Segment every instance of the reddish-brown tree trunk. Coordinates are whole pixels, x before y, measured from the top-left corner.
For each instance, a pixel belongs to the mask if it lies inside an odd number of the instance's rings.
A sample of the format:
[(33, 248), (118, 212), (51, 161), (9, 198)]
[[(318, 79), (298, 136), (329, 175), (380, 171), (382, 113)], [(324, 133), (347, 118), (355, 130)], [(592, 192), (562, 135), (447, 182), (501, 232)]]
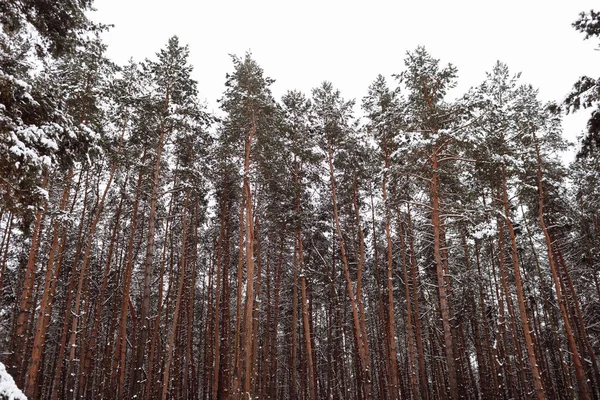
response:
[[(35, 221), (27, 263), (25, 270), (21, 295), (19, 311), (16, 324), (15, 337), (14, 341), (15, 345), (13, 354), (14, 360), (13, 364), (17, 373), (12, 373), (16, 378), (16, 382), (19, 387), (23, 387), (23, 383), (24, 377), (22, 372), (24, 372), (25, 343), (29, 328), (28, 323), (30, 319), (31, 309), (33, 305), (33, 291), (35, 279), (37, 255), (41, 242), (41, 236), (43, 228), (43, 224), (48, 206), (47, 202), (44, 202), (42, 208), (36, 212)], [(46, 190), (49, 178), (49, 172), (46, 170), (43, 175), (41, 189)]]
[[(149, 400), (152, 394), (152, 390), (154, 383), (154, 367), (156, 350), (163, 308), (163, 299), (164, 283), (167, 248), (167, 236), (165, 235), (162, 251), (161, 260), (161, 264), (158, 287), (157, 314), (153, 326), (153, 332), (148, 355), (148, 370), (145, 385), (145, 399)], [(165, 231), (167, 234), (174, 235), (169, 230), (172, 217), (173, 206), (175, 195), (173, 192), (169, 204), (168, 215), (165, 226)]]
[(444, 266), (441, 253), (441, 236), (439, 196), (439, 190), (438, 163), (437, 156), (438, 148), (434, 148), (431, 158), (432, 162), (431, 199), (432, 205), (431, 216), (433, 228), (434, 248), (434, 257), (436, 268), (438, 287), (438, 291), (444, 336), (444, 349), (448, 371), (448, 378), (450, 393), (450, 398), (454, 400), (458, 399), (458, 383), (457, 379), (453, 345), (452, 330), (450, 323), (450, 308), (447, 296), (446, 279), (444, 272)]
[(297, 292), (298, 286), (298, 250), (297, 245), (299, 244), (295, 242), (293, 261), (292, 301), (292, 314), (290, 334), (291, 336), (291, 352), (290, 356), (289, 393), (290, 400), (296, 400), (298, 396), (297, 393), (297, 380), (296, 376), (297, 372), (297, 350), (298, 346), (297, 337), (298, 302), (298, 296)]
[(240, 205), (239, 224), (239, 238), (237, 270), (237, 287), (236, 310), (235, 330), (234, 339), (233, 374), (233, 380), (230, 393), (234, 400), (240, 400), (241, 370), (241, 343), (242, 339), (241, 335), (242, 317), (242, 293), (243, 275), (244, 237), (245, 225), (244, 221), (245, 209), (245, 203), (246, 199), (244, 195), (243, 199), (244, 199)]
[[(274, 310), (273, 321), (273, 332), (277, 333), (279, 325), (279, 315), (280, 293), (283, 270), (285, 235), (285, 229), (282, 229), (281, 242), (279, 252), (279, 259), (277, 269), (274, 293), (275, 297), (273, 309)], [(278, 357), (277, 336), (275, 333), (272, 337), (271, 342), (269, 373), (271, 379), (269, 383), (268, 394), (269, 398), (277, 398), (277, 385)]]
[(252, 358), (253, 330), (253, 323), (252, 314), (254, 306), (254, 231), (253, 209), (252, 194), (250, 183), (250, 170), (252, 142), (258, 128), (253, 114), (252, 121), (252, 127), (246, 141), (245, 159), (244, 168), (244, 180), (243, 184), (246, 195), (246, 213), (245, 217), (246, 229), (246, 306), (244, 320), (244, 343), (245, 361), (244, 372), (245, 376), (244, 385), (244, 400), (250, 400), (254, 395), (254, 389), (251, 385), (252, 369), (254, 362)]
[[(86, 172), (84, 191), (83, 205), (79, 225), (78, 236), (74, 260), (69, 281), (67, 300), (64, 307), (64, 312), (65, 318), (59, 342), (57, 346), (58, 348), (57, 365), (54, 374), (52, 388), (52, 400), (57, 400), (62, 388), (62, 371), (69, 331), (70, 319), (72, 315), (71, 308), (75, 286), (77, 282), (77, 269), (83, 245), (83, 232), (84, 228), (88, 202), (89, 168)], [(75, 204), (76, 194), (70, 208), (72, 213)], [(81, 180), (82, 170), (78, 179)]]
[(4, 280), (5, 274), (7, 261), (8, 257), (8, 253), (11, 236), (14, 217), (14, 214), (10, 213), (3, 237), (2, 246), (0, 246), (0, 251), (4, 249), (2, 253), (2, 260), (0, 266), (0, 298), (3, 294)]
[[(94, 313), (93, 320), (93, 325), (84, 358), (82, 373), (80, 376), (80, 386), (79, 393), (83, 395), (83, 391), (88, 377), (93, 371), (94, 365), (96, 362), (95, 357), (97, 353), (96, 351), (97, 343), (96, 345), (97, 338), (100, 332), (100, 326), (102, 314), (104, 309), (105, 299), (113, 257), (121, 215), (124, 197), (121, 198), (114, 217), (115, 221), (111, 236), (100, 293), (98, 304)], [(84, 396), (89, 397), (90, 393), (88, 393)]]
[[(540, 225), (546, 242), (549, 265), (555, 285), (557, 299), (563, 320), (567, 340), (572, 357), (577, 382), (579, 398), (583, 400), (590, 400), (590, 392), (581, 361), (572, 328), (567, 314), (565, 301), (558, 277), (559, 272), (557, 269), (553, 253), (553, 245), (550, 234), (545, 222), (544, 207), (544, 197), (542, 169), (542, 160), (535, 134), (533, 132), (537, 161), (538, 206), (539, 204), (538, 213)], [(511, 239), (514, 240), (514, 232), (511, 230)]]
[[(156, 216), (156, 208), (158, 197), (158, 190), (160, 186), (160, 174), (162, 159), (163, 148), (168, 134), (166, 124), (166, 118), (163, 117), (157, 146), (155, 163), (153, 168), (152, 189), (150, 200), (150, 207), (148, 219), (148, 232), (144, 265), (144, 272), (142, 301), (140, 311), (140, 334), (133, 351), (135, 357), (134, 364), (134, 374), (132, 378), (131, 396), (136, 395), (140, 396), (143, 387), (142, 380), (143, 367), (147, 344), (149, 327), (148, 315), (150, 304), (150, 287), (152, 267), (154, 256), (154, 247)], [(163, 113), (168, 113), (170, 96), (169, 87), (167, 87), (165, 97)]]
[(185, 203), (183, 209), (182, 236), (180, 262), (179, 282), (174, 313), (169, 340), (166, 351), (167, 351), (167, 357), (164, 370), (162, 389), (162, 400), (166, 400), (170, 384), (170, 370), (173, 359), (174, 347), (180, 314), (181, 305), (186, 274), (187, 256), (187, 250), (186, 246), (187, 242), (188, 226), (187, 228), (188, 218), (187, 213), (190, 194), (189, 190), (186, 195)]
[(353, 331), (358, 351), (361, 368), (361, 379), (365, 386), (365, 397), (370, 399), (370, 387), (369, 358), (368, 349), (365, 343), (367, 339), (363, 333), (361, 326), (361, 320), (359, 306), (355, 294), (349, 270), (349, 266), (339, 218), (334, 174), (333, 159), (333, 155), (331, 142), (328, 142), (328, 155), (333, 211), (334, 220), (343, 263), (347, 294), (350, 300), (352, 313), (353, 325)]
[(134, 257), (134, 241), (137, 228), (138, 211), (143, 175), (140, 169), (138, 176), (130, 230), (129, 240), (127, 248), (126, 262), (123, 280), (123, 291), (119, 316), (119, 321), (115, 352), (115, 358), (116, 364), (112, 374), (113, 385), (117, 397), (123, 397), (124, 384), (125, 378), (126, 346), (127, 330), (127, 320), (132, 273)]
[(419, 312), (418, 277), (417, 257), (414, 246), (414, 241), (413, 228), (410, 207), (411, 206), (407, 205), (407, 217), (408, 231), (409, 247), (411, 255), (411, 279), (413, 284), (412, 289), (412, 298), (414, 306), (414, 310), (415, 331), (417, 352), (418, 356), (419, 370), (421, 393), (422, 398), (426, 400), (429, 399), (429, 386), (426, 373), (425, 360), (421, 322), (421, 318)]
[(545, 399), (543, 384), (539, 370), (533, 346), (533, 342), (531, 334), (531, 330), (527, 315), (526, 308), (521, 279), (516, 240), (513, 225), (511, 221), (507, 192), (506, 175), (506, 167), (502, 166), (503, 192), (503, 200), (505, 221), (507, 225), (511, 242), (513, 267), (514, 271), (515, 284), (521, 317), (521, 321), (525, 340), (526, 349), (536, 392), (537, 397), (541, 400)]
[[(78, 328), (78, 323), (81, 311), (81, 302), (87, 270), (89, 263), (95, 232), (101, 216), (107, 196), (114, 178), (117, 167), (117, 162), (115, 161), (111, 168), (110, 174), (102, 195), (96, 207), (96, 210), (89, 229), (84, 255), (82, 261), (82, 265), (79, 272), (79, 278), (75, 300), (69, 343), (70, 352), (69, 353), (69, 360), (67, 372), (67, 376), (70, 376), (74, 367), (74, 362), (76, 358), (76, 352), (77, 348), (76, 344)], [(74, 399), (77, 395), (77, 387), (72, 388)]]
[(401, 254), (401, 260), (403, 271), (405, 291), (407, 316), (406, 320), (407, 326), (407, 334), (408, 350), (409, 366), (410, 384), (411, 392), (415, 395), (419, 392), (418, 377), (416, 366), (414, 350), (412, 305), (411, 304), (411, 293), (409, 283), (408, 264), (406, 251), (404, 230), (401, 221), (398, 224), (398, 231)]
[(258, 364), (259, 357), (258, 353), (259, 349), (259, 334), (258, 330), (259, 326), (259, 308), (262, 302), (261, 296), (262, 268), (261, 248), (260, 229), (258, 214), (254, 217), (255, 221), (254, 228), (256, 244), (256, 294), (257, 302), (255, 302), (252, 312), (253, 325), (252, 329), (252, 347), (251, 358), (252, 362), (251, 369), (251, 383), (254, 393), (254, 388), (258, 392), (260, 387), (257, 382), (258, 370), (259, 365)]
[[(50, 322), (50, 317), (52, 310), (55, 283), (59, 272), (60, 264), (55, 265), (55, 261), (59, 248), (59, 239), (61, 228), (61, 222), (57, 219), (54, 224), (54, 229), (51, 247), (47, 263), (43, 292), (32, 349), (31, 360), (29, 366), (27, 381), (25, 388), (25, 395), (30, 398), (37, 398), (38, 376), (41, 365), (45, 343), (47, 329)], [(61, 214), (66, 210), (70, 193), (70, 186), (73, 170), (69, 169), (66, 176), (61, 200), (59, 208)]]
[(216, 264), (217, 270), (215, 296), (214, 329), (214, 363), (212, 383), (212, 389), (211, 396), (212, 400), (217, 400), (218, 396), (219, 386), (220, 358), (221, 333), (220, 331), (221, 295), (222, 253), (229, 251), (223, 248), (224, 237), (226, 233), (227, 216), (225, 216), (228, 192), (229, 191), (225, 190), (221, 201), (220, 222), (220, 230), (217, 243), (216, 256)]

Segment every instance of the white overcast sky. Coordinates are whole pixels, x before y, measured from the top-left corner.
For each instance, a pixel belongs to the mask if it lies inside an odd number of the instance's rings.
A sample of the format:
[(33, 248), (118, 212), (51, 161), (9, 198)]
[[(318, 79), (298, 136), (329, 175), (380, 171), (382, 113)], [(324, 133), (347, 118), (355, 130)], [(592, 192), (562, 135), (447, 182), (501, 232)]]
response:
[[(458, 95), (481, 82), (496, 60), (504, 61), (513, 72), (522, 72), (522, 80), (539, 88), (542, 100), (562, 100), (580, 75), (596, 77), (600, 67), (600, 53), (594, 40), (583, 41), (583, 36), (570, 26), (581, 11), (600, 7), (597, 1), (531, 0), (477, 1), (461, 0), (397, 1), (372, 1), (310, 0), (299, 1), (233, 0), (210, 1), (162, 0), (96, 0), (94, 5), (97, 10), (91, 17), (97, 21), (116, 25), (104, 38), (109, 46), (108, 54), (116, 63), (123, 64), (130, 58), (137, 60), (154, 57), (172, 35), (178, 35), (182, 44), (190, 46), (190, 61), (194, 66), (194, 78), (198, 81), (200, 93), (211, 111), (218, 111), (216, 101), (223, 92), (226, 73), (233, 69), (229, 54), (243, 55), (249, 49), (267, 76), (276, 79), (272, 89), (277, 99), (289, 89), (298, 89), (310, 96), (310, 90), (324, 80), (332, 81), (346, 99), (356, 99), (358, 106), (369, 85), (379, 73), (385, 75), (391, 87), (396, 85), (391, 74), (402, 72), (405, 52), (422, 44), (435, 57), (458, 66), (459, 84), (453, 94)], [(572, 141), (585, 126), (587, 113), (565, 119), (565, 136)]]

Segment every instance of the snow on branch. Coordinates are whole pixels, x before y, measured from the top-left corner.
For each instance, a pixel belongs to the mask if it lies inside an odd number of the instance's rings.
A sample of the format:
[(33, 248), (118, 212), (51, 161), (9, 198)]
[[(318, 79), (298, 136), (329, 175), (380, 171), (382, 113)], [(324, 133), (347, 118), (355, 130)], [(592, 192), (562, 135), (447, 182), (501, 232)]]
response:
[(13, 378), (6, 370), (4, 364), (0, 362), (0, 398), (8, 400), (27, 400), (26, 396), (25, 396), (21, 390), (17, 387)]

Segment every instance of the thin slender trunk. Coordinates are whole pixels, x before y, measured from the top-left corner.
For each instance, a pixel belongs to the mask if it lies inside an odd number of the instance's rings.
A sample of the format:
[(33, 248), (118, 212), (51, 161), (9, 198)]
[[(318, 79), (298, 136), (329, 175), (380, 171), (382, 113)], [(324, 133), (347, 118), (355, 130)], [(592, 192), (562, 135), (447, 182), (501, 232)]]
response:
[[(566, 306), (558, 276), (559, 272), (557, 269), (553, 253), (553, 245), (549, 231), (546, 225), (544, 213), (544, 199), (542, 167), (542, 161), (539, 148), (535, 134), (533, 132), (537, 161), (538, 205), (539, 203), (538, 213), (540, 225), (543, 232), (547, 247), (547, 251), (550, 268), (555, 285), (557, 299), (563, 320), (566, 335), (574, 366), (578, 389), (579, 398), (583, 400), (590, 400), (590, 392), (585, 375), (569, 319), (567, 315)], [(511, 233), (511, 240), (515, 234)]]
[[(59, 247), (59, 239), (61, 228), (61, 224), (60, 220), (56, 219), (54, 225), (54, 229), (51, 247), (47, 263), (42, 299), (39, 312), (29, 367), (27, 382), (25, 388), (25, 393), (27, 397), (36, 398), (38, 375), (40, 370), (41, 362), (45, 345), (46, 332), (49, 325), (53, 302), (53, 289), (59, 272), (60, 264), (55, 266), (55, 259), (57, 255)], [(70, 192), (70, 186), (73, 170), (69, 169), (66, 176), (59, 210), (62, 214), (67, 208)]]
[[(202, 392), (200, 399), (205, 400), (213, 399), (213, 383), (215, 363), (214, 355), (212, 351), (216, 347), (213, 335), (215, 329), (214, 324), (216, 317), (211, 311), (214, 305), (216, 315), (217, 300), (213, 300), (213, 290), (214, 280), (216, 279), (215, 272), (217, 262), (216, 253), (213, 249), (211, 253), (211, 259), (210, 266), (208, 270), (208, 283), (205, 290), (207, 297), (206, 305), (201, 307), (200, 315), (205, 315), (206, 319), (202, 329), (203, 333), (202, 337), (198, 337), (198, 346), (199, 352), (198, 363), (202, 365), (202, 368), (198, 367), (197, 381), (201, 382)], [(216, 250), (218, 241), (212, 247)], [(206, 308), (206, 314), (203, 313)]]
[(216, 262), (217, 270), (215, 297), (215, 318), (214, 327), (215, 331), (214, 336), (214, 363), (211, 398), (215, 400), (219, 399), (218, 398), (220, 363), (220, 347), (221, 341), (220, 322), (221, 287), (222, 253), (229, 250), (223, 248), (224, 237), (226, 233), (227, 216), (225, 214), (227, 201), (228, 191), (225, 190), (221, 201), (220, 230), (217, 246)]
[[(313, 352), (309, 319), (306, 278), (304, 274), (304, 256), (302, 234), (302, 221), (299, 221), (296, 230), (296, 242), (298, 262), (299, 266), (301, 287), (302, 309), (303, 323), (307, 362), (308, 366), (309, 396), (310, 400), (317, 400), (317, 384), (315, 370), (315, 366), (313, 358)], [(296, 192), (296, 215), (301, 216), (301, 196), (302, 192), (300, 176), (302, 172), (302, 166), (294, 154), (294, 181)], [(294, 142), (297, 142), (297, 135), (295, 130), (294, 135)], [(294, 282), (294, 292), (297, 290)], [(294, 338), (297, 332), (293, 330)], [(294, 301), (297, 302), (295, 294)]]
[(191, 274), (192, 274), (190, 287), (187, 299), (186, 315), (187, 317), (187, 327), (185, 353), (185, 361), (183, 375), (183, 399), (189, 399), (188, 395), (193, 388), (193, 379), (191, 383), (189, 378), (194, 376), (192, 373), (193, 366), (192, 341), (194, 321), (195, 312), (196, 272), (197, 268), (196, 261), (198, 238), (198, 232), (196, 228), (198, 224), (197, 218), (198, 214), (198, 205), (196, 203), (194, 213), (194, 230), (192, 247)]
[(190, 195), (189, 190), (186, 195), (185, 203), (183, 209), (182, 236), (180, 262), (179, 283), (173, 319), (171, 327), (171, 332), (167, 348), (167, 358), (165, 366), (162, 387), (162, 400), (166, 400), (170, 384), (170, 369), (173, 359), (174, 347), (179, 319), (186, 272), (187, 258), (186, 244), (187, 234), (187, 212)]
[(137, 224), (139, 204), (143, 175), (140, 169), (138, 176), (130, 230), (129, 240), (127, 248), (126, 262), (123, 280), (123, 291), (120, 310), (118, 330), (115, 351), (115, 357), (116, 365), (112, 372), (113, 385), (115, 389), (117, 397), (122, 397), (125, 378), (126, 344), (127, 330), (127, 320), (132, 272), (134, 257), (134, 241), (137, 228)]
[(365, 345), (366, 338), (362, 333), (359, 311), (359, 307), (357, 303), (349, 270), (349, 266), (339, 218), (334, 174), (332, 146), (330, 140), (328, 143), (328, 155), (333, 209), (334, 219), (339, 244), (341, 252), (347, 291), (348, 296), (350, 300), (352, 312), (353, 324), (353, 330), (359, 356), (362, 378), (366, 386), (365, 398), (370, 398), (370, 387), (369, 360), (368, 350)]
[[(221, 400), (226, 400), (230, 398), (230, 392), (231, 384), (230, 380), (231, 372), (231, 342), (230, 338), (231, 332), (230, 299), (230, 281), (229, 277), (230, 259), (230, 232), (230, 227), (229, 218), (231, 207), (231, 203), (228, 197), (227, 198), (225, 217), (225, 231), (222, 257), (223, 255), (222, 268), (222, 292), (220, 297), (222, 313), (221, 314), (221, 334), (219, 372), (219, 385), (217, 398)], [(240, 241), (243, 236), (243, 207), (240, 207)]]
[(390, 389), (391, 399), (397, 399), (399, 395), (398, 368), (397, 352), (395, 335), (395, 320), (393, 290), (393, 260), (392, 247), (390, 213), (389, 206), (386, 204), (388, 200), (387, 191), (387, 172), (390, 166), (390, 158), (387, 140), (387, 135), (384, 139), (384, 153), (385, 157), (384, 164), (385, 170), (382, 183), (382, 195), (385, 208), (385, 230), (387, 250), (387, 277), (386, 281), (387, 299), (387, 348), (388, 350), (387, 363), (389, 369)]
[(565, 261), (559, 246), (556, 246), (554, 249), (557, 255), (559, 265), (562, 269), (572, 300), (576, 319), (579, 330), (581, 340), (586, 349), (592, 365), (592, 369), (594, 373), (594, 378), (596, 385), (600, 385), (600, 373), (598, 369), (597, 360), (594, 350), (589, 340), (584, 321), (579, 300), (572, 280), (569, 272), (567, 269)]
[[(495, 389), (499, 389), (498, 374), (496, 368), (495, 359), (497, 359), (497, 352), (491, 343), (490, 338), (490, 332), (486, 307), (484, 299), (485, 299), (483, 283), (484, 281), (483, 275), (481, 269), (479, 245), (479, 241), (475, 241), (475, 252), (479, 293), (479, 303), (482, 323), (484, 328), (483, 352), (488, 358), (487, 362), (490, 374), (480, 381), (483, 396), (487, 396), (491, 398), (497, 397), (497, 393), (493, 393)], [(493, 385), (490, 387), (488, 383), (490, 377)]]
[[(141, 382), (149, 328), (148, 314), (150, 306), (150, 288), (153, 259), (154, 259), (154, 248), (156, 215), (156, 211), (158, 196), (158, 190), (160, 186), (160, 174), (163, 150), (167, 135), (166, 121), (166, 117), (162, 117), (161, 128), (156, 153), (156, 157), (153, 170), (152, 188), (148, 221), (148, 232), (144, 265), (144, 273), (142, 301), (140, 311), (140, 335), (134, 347), (134, 353), (135, 357), (134, 366), (134, 375), (132, 381), (131, 395), (139, 395), (144, 386)], [(170, 96), (169, 87), (167, 87), (165, 97), (164, 114), (168, 112)]]
[[(81, 310), (81, 299), (83, 295), (83, 290), (88, 267), (90, 260), (91, 251), (93, 246), (93, 241), (100, 218), (117, 169), (117, 161), (115, 160), (112, 165), (109, 177), (99, 202), (97, 205), (95, 214), (92, 220), (87, 237), (87, 241), (81, 267), (79, 273), (79, 278), (75, 300), (69, 343), (70, 353), (67, 373), (68, 377), (72, 372), (74, 362), (76, 358), (76, 352), (77, 348), (76, 344), (78, 328), (78, 324)], [(73, 388), (73, 397), (77, 397), (77, 388)], [(121, 140), (124, 137), (122, 133)]]
[[(492, 268), (492, 273), (496, 298), (499, 312), (497, 321), (496, 342), (500, 344), (498, 347), (498, 355), (496, 360), (505, 376), (507, 386), (514, 398), (519, 398), (519, 394), (515, 386), (512, 374), (512, 365), (510, 357), (507, 353), (509, 348), (506, 330), (506, 322), (504, 300), (504, 296), (501, 294), (496, 277), (497, 276), (496, 269), (494, 247), (492, 240), (490, 239), (489, 245), (490, 257), (490, 261)], [(505, 274), (503, 265), (499, 260), (500, 279), (504, 279)], [(503, 294), (504, 292), (505, 285), (503, 285)]]
[(298, 283), (298, 243), (295, 243), (293, 261), (293, 270), (292, 293), (292, 316), (290, 333), (292, 345), (291, 344), (290, 367), (290, 373), (289, 394), (290, 400), (297, 400), (296, 386), (297, 360), (297, 330), (298, 308), (298, 297), (297, 293)]
[(526, 311), (525, 301), (523, 292), (516, 240), (514, 229), (510, 216), (510, 212), (508, 200), (506, 178), (506, 168), (503, 164), (502, 170), (503, 188), (503, 195), (504, 213), (505, 221), (507, 225), (511, 242), (513, 264), (515, 281), (523, 331), (524, 332), (526, 349), (531, 370), (534, 381), (534, 384), (537, 397), (541, 400), (545, 399), (543, 384), (540, 374), (532, 342), (531, 330)]
[(528, 384), (524, 369), (521, 365), (521, 358), (523, 353), (519, 337), (517, 336), (519, 331), (511, 292), (508, 285), (509, 277), (505, 259), (505, 254), (506, 252), (504, 244), (505, 236), (505, 228), (502, 220), (499, 220), (497, 224), (499, 229), (498, 238), (498, 264), (502, 289), (505, 298), (511, 326), (510, 333), (515, 353), (519, 356), (515, 360), (515, 366), (519, 374), (519, 380), (516, 382), (521, 386), (519, 390), (522, 396), (523, 390)]
[[(252, 340), (252, 354), (251, 358), (252, 362), (251, 369), (251, 380), (253, 389), (255, 388), (259, 389), (260, 387), (257, 381), (258, 371), (259, 363), (258, 365), (259, 358), (258, 354), (259, 348), (259, 340), (258, 336), (259, 322), (258, 320), (259, 316), (259, 308), (262, 301), (261, 297), (262, 266), (261, 249), (260, 228), (258, 215), (256, 215), (254, 228), (256, 241), (256, 264), (257, 268), (256, 277), (256, 297), (258, 301), (254, 303), (252, 314), (253, 323)], [(260, 389), (256, 391), (260, 393)]]
[(0, 252), (4, 248), (2, 255), (2, 260), (0, 266), (0, 298), (2, 297), (4, 285), (4, 281), (7, 261), (8, 257), (8, 253), (11, 236), (14, 217), (14, 213), (10, 213), (4, 234), (2, 245), (0, 247)]
[(260, 387), (260, 398), (266, 398), (268, 394), (268, 387), (270, 375), (271, 344), (272, 327), (271, 324), (272, 313), (271, 292), (271, 259), (269, 251), (266, 257), (266, 303), (266, 312), (265, 335), (263, 345), (263, 357), (261, 366)]
[[(157, 303), (157, 314), (153, 326), (153, 332), (148, 355), (148, 371), (145, 386), (145, 399), (149, 400), (152, 392), (155, 356), (163, 308), (163, 300), (164, 282), (167, 247), (167, 236), (165, 235), (162, 252), (161, 261), (161, 265), (159, 283), (159, 289)], [(172, 212), (175, 194), (173, 193), (170, 201), (168, 215), (165, 227), (165, 232), (172, 234), (169, 229), (169, 225), (172, 217)]]
[(252, 375), (251, 370), (254, 364), (252, 348), (253, 340), (252, 341), (253, 326), (252, 313), (254, 305), (254, 232), (253, 212), (252, 193), (250, 183), (250, 159), (252, 143), (257, 127), (255, 119), (253, 114), (252, 119), (252, 128), (246, 141), (246, 145), (244, 171), (244, 187), (246, 194), (246, 263), (246, 302), (244, 335), (245, 341), (244, 345), (245, 357), (245, 371), (244, 392), (248, 400), (252, 398), (254, 394), (253, 386), (251, 388), (251, 379)]
[(84, 373), (80, 376), (80, 392), (83, 396), (83, 387), (85, 384), (84, 376), (88, 376), (92, 371), (96, 362), (95, 357), (96, 353), (96, 341), (99, 334), (102, 315), (104, 309), (105, 299), (111, 268), (114, 251), (121, 215), (124, 195), (119, 202), (114, 218), (115, 220), (111, 236), (105, 267), (104, 274), (97, 306), (94, 315), (94, 321), (92, 330), (85, 355), (83, 366)]
[(413, 229), (410, 206), (407, 203), (407, 217), (408, 231), (409, 247), (411, 255), (411, 279), (413, 284), (412, 289), (412, 296), (414, 307), (415, 332), (417, 352), (418, 356), (420, 381), (421, 395), (425, 400), (429, 399), (429, 385), (427, 380), (424, 351), (419, 302), (418, 287), (418, 270), (416, 254), (414, 246), (414, 240)]
[[(375, 218), (375, 209), (373, 199), (373, 191), (371, 186), (370, 194), (371, 212), (372, 235), (373, 243), (373, 252), (374, 268), (377, 292), (377, 303), (379, 315), (380, 326), (372, 329), (377, 333), (373, 333), (375, 338), (380, 334), (386, 337), (386, 333), (384, 309), (384, 301), (382, 296), (381, 283), (381, 279), (379, 271), (379, 261), (377, 237)], [(391, 381), (390, 377), (389, 348), (389, 340), (385, 340), (383, 346), (380, 344), (376, 347), (378, 355), (377, 359), (381, 360), (385, 360), (384, 365), (385, 376)], [(387, 385), (384, 380), (384, 373), (374, 374), (374, 375), (379, 377), (379, 382), (380, 398), (388, 398)]]
[(444, 337), (444, 349), (448, 371), (448, 377), (450, 393), (450, 398), (454, 400), (458, 399), (458, 384), (457, 380), (453, 346), (452, 329), (450, 322), (450, 308), (447, 297), (446, 278), (444, 272), (444, 266), (441, 254), (441, 236), (439, 196), (439, 192), (438, 161), (437, 156), (438, 148), (435, 148), (431, 156), (432, 164), (431, 194), (432, 210), (431, 216), (433, 228), (434, 246), (434, 258), (436, 266), (438, 290)]
[[(487, 380), (487, 370), (485, 361), (483, 355), (483, 351), (482, 342), (479, 330), (479, 325), (477, 319), (477, 309), (475, 299), (470, 285), (466, 289), (466, 295), (468, 304), (469, 316), (469, 321), (473, 334), (473, 340), (476, 352), (476, 358), (478, 375), (480, 384), (478, 388), (475, 384), (475, 380), (472, 376), (472, 384), (475, 385), (474, 389), (476, 398), (479, 398), (479, 389), (486, 392), (488, 387)], [(469, 251), (466, 238), (466, 229), (464, 226), (461, 230), (461, 240), (464, 253), (467, 276), (471, 277), (471, 264)], [(465, 358), (468, 366), (470, 375), (472, 375), (472, 370), (470, 361), (467, 354)], [(461, 333), (463, 341), (463, 350), (465, 347), (464, 338), (464, 334)]]
[[(273, 324), (273, 331), (277, 334), (279, 326), (279, 315), (280, 293), (283, 270), (285, 235), (285, 229), (282, 229), (281, 242), (279, 252), (279, 258), (276, 275), (275, 288), (275, 292)], [(277, 398), (277, 384), (278, 357), (277, 336), (275, 333), (271, 340), (271, 349), (270, 354), (271, 354), (269, 371), (271, 382), (269, 383), (268, 398)]]
[(358, 192), (357, 173), (354, 169), (353, 184), (353, 204), (355, 212), (355, 216), (357, 225), (358, 237), (359, 255), (357, 269), (356, 298), (359, 313), (360, 329), (360, 334), (362, 338), (364, 363), (363, 367), (365, 389), (365, 398), (371, 398), (371, 388), (372, 384), (371, 371), (370, 355), (368, 337), (366, 327), (366, 321), (362, 290), (363, 284), (362, 275), (365, 262), (365, 249), (363, 232), (358, 201)]
[[(242, 309), (243, 258), (244, 252), (244, 221), (245, 209), (244, 205), (246, 200), (245, 195), (241, 204), (240, 203), (239, 226), (239, 238), (237, 270), (237, 288), (236, 311), (235, 331), (234, 340), (234, 346), (233, 369), (234, 370), (233, 379), (231, 390), (231, 394), (234, 400), (239, 400), (239, 392), (241, 376), (241, 339)], [(224, 299), (226, 302), (228, 299)]]
[(317, 400), (317, 393), (315, 369), (314, 365), (312, 344), (311, 337), (311, 332), (309, 322), (309, 315), (307, 295), (307, 289), (306, 278), (304, 274), (303, 249), (302, 239), (299, 227), (297, 230), (298, 256), (299, 262), (301, 289), (302, 307), (302, 311), (304, 332), (306, 353), (308, 365), (308, 370), (309, 374), (308, 378), (309, 382), (309, 398), (312, 400)]
[(401, 259), (403, 271), (406, 301), (407, 321), (407, 337), (408, 345), (409, 367), (410, 382), (411, 392), (415, 394), (418, 393), (418, 378), (415, 360), (413, 334), (413, 322), (411, 300), (409, 282), (407, 255), (406, 254), (404, 230), (401, 221), (398, 224), (398, 231), (401, 254)]
[[(19, 387), (23, 387), (23, 381), (24, 377), (22, 373), (25, 354), (25, 343), (29, 328), (28, 324), (33, 304), (33, 289), (35, 280), (37, 255), (41, 242), (41, 236), (45, 217), (48, 205), (45, 201), (43, 205), (36, 213), (35, 221), (27, 263), (25, 271), (20, 301), (20, 305), (15, 334), (14, 363), (16, 374), (16, 382)], [(41, 189), (44, 190), (48, 187), (49, 173), (47, 169), (43, 175)]]
[[(64, 357), (67, 350), (66, 346), (68, 338), (70, 319), (72, 315), (71, 308), (75, 286), (77, 279), (77, 267), (81, 254), (83, 243), (83, 233), (87, 209), (88, 201), (89, 169), (86, 172), (84, 191), (83, 205), (80, 220), (74, 261), (72, 265), (71, 274), (69, 281), (67, 299), (65, 303), (64, 310), (65, 318), (58, 346), (57, 366), (54, 373), (52, 388), (52, 400), (57, 400), (62, 388), (62, 372)], [(75, 195), (70, 209), (72, 213), (75, 205), (76, 196)], [(80, 181), (83, 171), (80, 171), (79, 181)], [(80, 182), (78, 182), (78, 191)]]

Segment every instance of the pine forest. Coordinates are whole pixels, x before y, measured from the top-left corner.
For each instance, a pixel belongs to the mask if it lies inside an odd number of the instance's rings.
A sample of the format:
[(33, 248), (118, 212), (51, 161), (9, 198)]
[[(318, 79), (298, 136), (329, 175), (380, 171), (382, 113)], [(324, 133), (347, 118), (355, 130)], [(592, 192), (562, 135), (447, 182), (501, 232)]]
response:
[[(447, 93), (458, 85), (459, 69), (420, 46), (409, 52), (393, 77), (375, 76), (361, 99), (349, 100), (332, 82), (317, 82), (309, 94), (291, 89), (278, 99), (272, 93), (273, 80), (250, 53), (232, 56), (218, 105), (219, 113), (209, 112), (193, 74), (187, 45), (174, 36), (146, 58), (119, 66), (108, 58), (101, 34), (111, 28), (87, 17), (93, 1), (0, 0), (0, 399), (232, 399), (349, 400), (398, 399), (600, 399), (600, 79), (582, 76), (560, 102), (541, 101), (538, 91), (502, 62), (491, 65), (484, 81), (451, 100)], [(561, 157), (570, 144), (563, 138), (562, 117), (586, 109), (592, 113), (570, 166)], [(588, 11), (572, 18), (582, 40), (600, 38), (600, 12)]]

